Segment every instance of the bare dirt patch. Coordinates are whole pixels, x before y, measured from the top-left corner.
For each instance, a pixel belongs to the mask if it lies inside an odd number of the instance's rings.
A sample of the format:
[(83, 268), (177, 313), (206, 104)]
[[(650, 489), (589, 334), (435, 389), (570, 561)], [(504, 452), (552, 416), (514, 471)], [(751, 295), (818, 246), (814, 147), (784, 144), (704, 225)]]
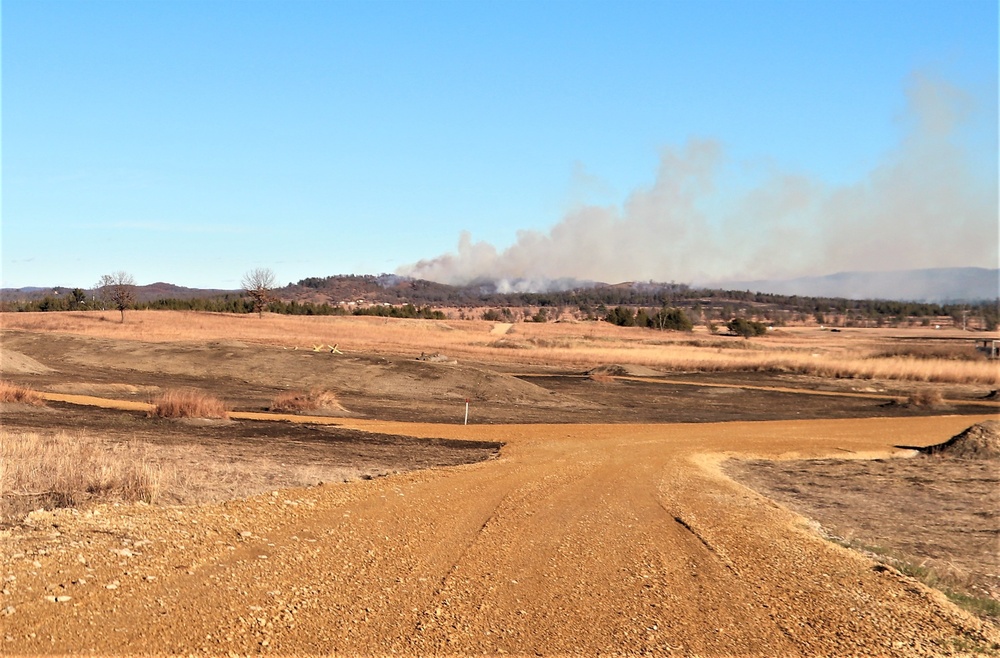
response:
[(6, 346), (0, 352), (0, 373), (9, 375), (14, 374), (26, 375), (47, 373), (53, 370), (32, 358), (20, 353), (6, 348)]
[(160, 386), (152, 385), (134, 385), (122, 383), (101, 383), (84, 381), (61, 384), (51, 384), (46, 387), (46, 391), (74, 395), (86, 395), (116, 399), (125, 399), (136, 398), (146, 400), (150, 399), (162, 390)]

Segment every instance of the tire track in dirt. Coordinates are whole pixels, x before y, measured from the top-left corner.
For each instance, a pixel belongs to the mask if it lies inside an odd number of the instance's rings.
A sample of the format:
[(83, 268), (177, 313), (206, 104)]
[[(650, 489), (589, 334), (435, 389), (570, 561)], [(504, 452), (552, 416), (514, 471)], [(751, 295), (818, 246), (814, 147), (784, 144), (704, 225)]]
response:
[[(842, 448), (860, 454), (892, 454), (894, 445), (936, 443), (983, 418), (954, 417), (668, 425), (600, 425), (466, 426), (383, 422), (359, 419), (323, 419), (349, 428), (411, 436), (500, 441), (507, 444), (497, 460), (352, 483), (293, 490), (197, 508), (107, 507), (97, 516), (68, 511), (34, 515), (35, 530), (5, 537), (0, 576), (12, 575), (4, 599), (15, 611), (3, 618), (3, 653), (224, 653), (325, 654), (671, 653), (710, 655), (939, 655), (952, 644), (1000, 642), (1000, 635), (919, 585), (819, 539), (796, 516), (722, 476), (716, 466), (723, 455), (822, 456)], [(63, 591), (74, 597), (66, 603), (51, 603), (42, 597)]]

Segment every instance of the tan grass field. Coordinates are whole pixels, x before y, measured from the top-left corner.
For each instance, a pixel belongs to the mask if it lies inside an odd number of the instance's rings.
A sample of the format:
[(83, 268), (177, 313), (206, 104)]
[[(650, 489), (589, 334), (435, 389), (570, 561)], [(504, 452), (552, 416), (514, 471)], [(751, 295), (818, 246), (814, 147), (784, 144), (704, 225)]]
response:
[[(113, 312), (29, 313), (0, 313), (0, 323), (4, 328), (156, 342), (228, 340), (298, 349), (337, 345), (342, 352), (406, 354), (418, 349), (476, 361), (588, 368), (610, 363), (636, 365), (671, 371), (725, 372), (730, 371), (788, 372), (834, 378), (873, 379), (1000, 386), (1000, 362), (977, 357), (973, 344), (976, 338), (996, 338), (1000, 335), (924, 328), (894, 329), (848, 329), (835, 333), (812, 327), (779, 329), (762, 338), (747, 340), (737, 337), (713, 335), (701, 326), (691, 333), (617, 327), (604, 322), (516, 323), (499, 336), (492, 332), (498, 323), (465, 320), (431, 321), (348, 316), (344, 317), (231, 315), (194, 312), (146, 311), (129, 313), (123, 325)], [(925, 342), (942, 343), (947, 347), (928, 352)]]

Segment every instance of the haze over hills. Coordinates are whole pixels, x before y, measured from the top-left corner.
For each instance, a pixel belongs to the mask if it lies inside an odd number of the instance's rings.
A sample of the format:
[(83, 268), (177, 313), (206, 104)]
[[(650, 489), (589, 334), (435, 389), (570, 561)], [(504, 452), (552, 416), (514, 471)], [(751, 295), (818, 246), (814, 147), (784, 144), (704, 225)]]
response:
[(774, 294), (855, 299), (880, 299), (937, 303), (992, 300), (1000, 297), (1000, 269), (966, 267), (962, 268), (939, 268), (881, 272), (844, 272), (823, 276), (802, 277), (784, 280), (727, 281), (705, 284), (705, 287), (747, 290)]
[[(746, 291), (789, 296), (837, 298), (860, 300), (873, 299), (913, 302), (946, 303), (991, 301), (1000, 298), (1000, 269), (966, 267), (926, 269), (885, 272), (849, 272), (784, 280), (728, 281), (697, 284), (689, 287), (700, 289)], [(276, 295), (285, 300), (340, 303), (361, 300), (380, 303), (405, 303), (417, 300), (421, 303), (448, 305), (474, 304), (478, 298), (527, 293), (541, 293), (596, 288), (621, 287), (652, 289), (686, 284), (647, 282), (628, 282), (613, 284), (567, 279), (551, 280), (484, 280), (459, 286), (389, 274), (376, 275), (343, 275), (307, 278), (276, 289)], [(159, 282), (136, 287), (137, 301), (144, 302), (163, 299), (189, 299), (241, 295), (241, 290), (199, 289)], [(7, 301), (39, 299), (47, 295), (66, 295), (72, 291), (66, 287), (30, 287), (0, 290), (0, 299)]]

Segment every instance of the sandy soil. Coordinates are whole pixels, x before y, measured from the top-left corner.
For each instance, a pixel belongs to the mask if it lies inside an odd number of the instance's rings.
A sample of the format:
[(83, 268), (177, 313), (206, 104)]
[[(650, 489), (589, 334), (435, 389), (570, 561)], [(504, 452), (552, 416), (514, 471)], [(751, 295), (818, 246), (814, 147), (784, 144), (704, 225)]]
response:
[[(36, 389), (133, 398), (133, 410), (92, 410), (58, 401), (45, 411), (4, 410), (4, 423), (48, 432), (71, 428), (245, 453), (247, 467), (269, 451), (281, 461), (368, 450), (374, 461), (398, 460), (386, 477), (270, 491), (248, 498), (195, 506), (126, 505), (33, 513), (26, 523), (0, 531), (0, 654), (28, 654), (494, 654), (866, 655), (949, 655), (1000, 649), (1000, 630), (954, 607), (943, 595), (819, 536), (810, 521), (722, 474), (725, 459), (884, 458), (899, 454), (898, 445), (933, 445), (996, 413), (973, 387), (949, 392), (950, 413), (885, 403), (892, 390), (848, 391), (849, 383), (822, 382), (831, 395), (798, 395), (793, 389), (819, 389), (820, 382), (792, 378), (672, 376), (670, 381), (597, 380), (571, 373), (519, 373), (469, 364), (443, 365), (401, 357), (352, 355), (348, 358), (220, 343), (158, 344), (7, 332), (3, 346), (54, 370), (10, 375)], [(314, 419), (323, 426), (242, 420), (213, 425), (180, 425), (146, 417), (141, 409), (149, 392), (181, 385), (213, 390), (245, 413), (260, 413), (277, 391), (318, 387), (333, 389), (353, 417)], [(472, 400), (474, 424), (458, 423), (465, 398)], [(434, 451), (453, 453), (451, 462), (432, 463)]]
[(957, 648), (996, 645), (1000, 633), (950, 606), (941, 595), (819, 538), (798, 516), (719, 475), (718, 454), (823, 455), (835, 450), (888, 454), (901, 439), (930, 443), (969, 424), (967, 418), (944, 418), (666, 425), (460, 427), (345, 420), (352, 428), (396, 434), (505, 442), (501, 458), (473, 465), (422, 471), (348, 485), (326, 485), (198, 508), (129, 507), (33, 514), (32, 526), (7, 533), (4, 560), (5, 653), (167, 653), (199, 651), (214, 653), (532, 653), (677, 652), (702, 655), (943, 654)]

